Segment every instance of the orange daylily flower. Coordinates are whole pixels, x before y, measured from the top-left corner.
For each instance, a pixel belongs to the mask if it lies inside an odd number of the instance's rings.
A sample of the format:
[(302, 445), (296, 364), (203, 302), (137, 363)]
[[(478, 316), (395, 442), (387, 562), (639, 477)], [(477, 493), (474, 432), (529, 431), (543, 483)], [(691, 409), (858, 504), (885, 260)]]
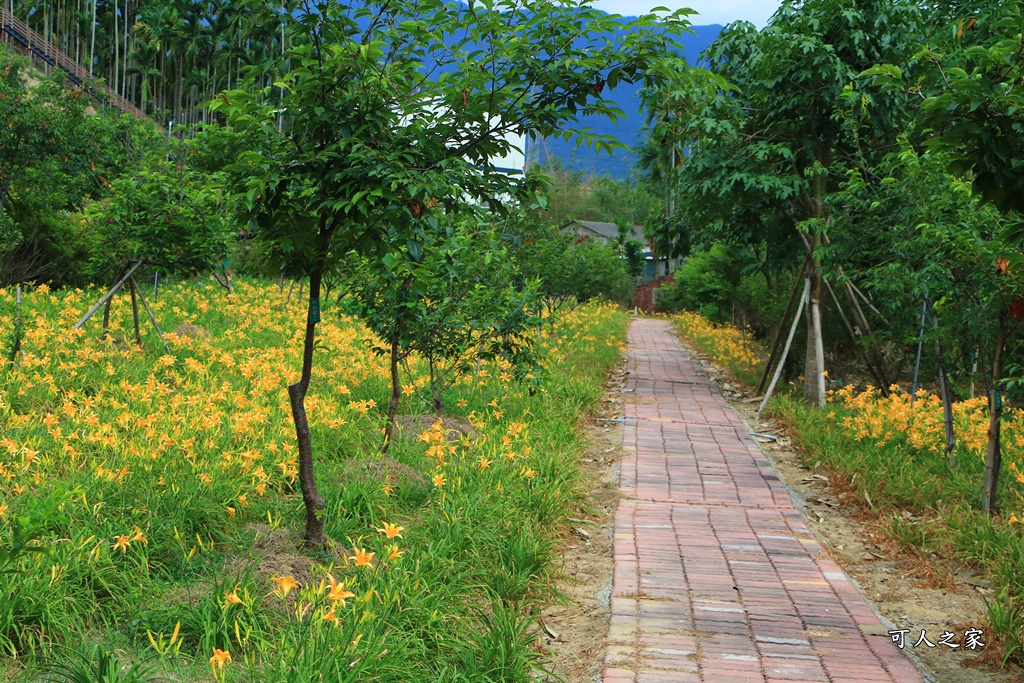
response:
[(331, 622), (340, 627), (340, 619), (336, 615), (335, 609), (335, 605), (332, 604), (330, 608), (321, 618), (324, 621)]
[(275, 583), (279, 587), (273, 592), (283, 598), (293, 589), (301, 585), (295, 581), (294, 576), (290, 575), (287, 575), (282, 577), (271, 577), (271, 581)]
[(361, 567), (371, 565), (375, 552), (367, 552), (361, 548), (355, 547), (355, 552), (354, 559), (356, 566)]
[(385, 521), (383, 528), (377, 528), (378, 532), (384, 534), (389, 540), (397, 537), (401, 537), (401, 532), (405, 527), (393, 525)]
[(338, 584), (332, 574), (328, 574), (328, 579), (331, 587), (326, 598), (330, 601), (341, 601), (343, 607), (347, 598), (355, 597), (355, 594), (345, 588), (344, 584)]
[(227, 664), (232, 661), (230, 653), (226, 651), (215, 648), (213, 650), (213, 655), (209, 660), (212, 668), (214, 668), (214, 675)]
[(130, 539), (128, 535), (124, 535), (120, 536), (115, 536), (115, 543), (110, 547), (115, 550), (120, 549), (124, 555), (126, 552), (127, 548), (130, 544)]
[(237, 596), (237, 591), (240, 586), (236, 585), (234, 589), (230, 592), (226, 591), (224, 593), (225, 603), (225, 607), (234, 604), (243, 604), (243, 601)]
[(440, 487), (445, 484), (445, 480), (443, 474), (437, 474), (432, 477), (432, 481), (435, 487)]

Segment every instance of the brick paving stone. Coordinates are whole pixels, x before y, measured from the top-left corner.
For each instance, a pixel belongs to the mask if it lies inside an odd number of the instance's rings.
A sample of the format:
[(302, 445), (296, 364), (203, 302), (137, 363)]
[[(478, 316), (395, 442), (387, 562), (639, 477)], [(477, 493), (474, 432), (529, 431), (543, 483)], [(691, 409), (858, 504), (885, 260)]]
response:
[(736, 683), (786, 683), (792, 681), (834, 683), (924, 683), (920, 674), (886, 635), (877, 616), (851, 581), (826, 555), (792, 503), (789, 493), (737, 414), (672, 334), (670, 322), (634, 319), (629, 334), (623, 458), (619, 483), (624, 496), (616, 512), (614, 528), (614, 571), (610, 629), (604, 683)]

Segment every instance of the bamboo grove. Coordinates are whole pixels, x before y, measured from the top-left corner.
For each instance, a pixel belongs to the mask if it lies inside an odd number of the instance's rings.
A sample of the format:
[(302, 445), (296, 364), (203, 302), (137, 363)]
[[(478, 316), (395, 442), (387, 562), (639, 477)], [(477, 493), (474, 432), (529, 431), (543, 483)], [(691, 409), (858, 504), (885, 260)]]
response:
[[(208, 121), (204, 104), (221, 91), (237, 87), (242, 69), (279, 55), (290, 45), (290, 36), (283, 30), (284, 22), (274, 19), (275, 13), (247, 11), (245, 4), (223, 0), (196, 1), (186, 0), (57, 0), (46, 2), (8, 0), (7, 9), (113, 89), (160, 123), (173, 119), (176, 126)], [(284, 2), (277, 17), (285, 17), (296, 8)]]

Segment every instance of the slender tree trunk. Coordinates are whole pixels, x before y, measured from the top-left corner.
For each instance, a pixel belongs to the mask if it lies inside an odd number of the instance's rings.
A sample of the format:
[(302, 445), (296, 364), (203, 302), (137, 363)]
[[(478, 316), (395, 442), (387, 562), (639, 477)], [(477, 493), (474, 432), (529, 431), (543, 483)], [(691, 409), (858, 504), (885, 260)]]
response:
[(401, 395), (401, 386), (399, 370), (400, 354), (398, 321), (396, 319), (390, 342), (390, 364), (391, 394), (388, 406), (388, 412), (384, 440), (381, 450), (382, 453), (386, 453), (392, 440), (397, 412)]
[[(949, 381), (948, 371), (945, 359), (945, 349), (941, 343), (937, 341), (936, 346), (937, 360), (939, 372), (939, 390), (943, 405), (944, 427), (946, 440), (945, 449), (948, 464), (951, 469), (956, 466), (955, 447), (955, 435), (953, 421), (953, 411), (952, 406), (953, 402), (952, 391)], [(932, 313), (933, 328), (938, 329), (938, 320), (936, 315)]]
[(436, 370), (432, 370), (432, 391), (433, 409), (436, 415), (441, 416), (444, 412), (444, 404), (443, 393), (445, 389), (444, 378), (444, 373)]
[[(385, 427), (385, 437), (381, 452), (386, 452), (389, 447), (393, 433), (396, 414), (401, 395), (401, 387), (399, 371), (399, 364), (402, 360), (400, 344), (400, 337), (402, 322), (400, 315), (396, 315), (393, 324), (390, 342), (390, 373), (392, 392), (389, 404), (387, 421)], [(398, 301), (404, 301), (406, 293), (413, 280), (413, 275), (409, 274), (406, 278), (401, 287)]]
[(989, 390), (989, 402), (990, 418), (982, 499), (983, 512), (993, 514), (996, 508), (996, 498), (1001, 466), (1001, 426), (1002, 396), (998, 386), (1001, 376), (1006, 332), (1005, 327), (1006, 315), (1004, 311), (1000, 315), (991, 376), (992, 380)]
[(117, 1), (115, 0), (113, 7), (113, 33), (111, 37), (113, 45), (113, 55), (114, 59), (110, 85), (113, 92), (117, 94), (118, 90), (119, 56), (118, 23), (118, 12)]
[(806, 400), (815, 406), (824, 407), (824, 360), (821, 321), (821, 302), (822, 290), (820, 258), (817, 254), (820, 243), (820, 233), (815, 233), (812, 237), (811, 246), (812, 254), (809, 272), (810, 286), (808, 316), (808, 331), (804, 373), (804, 395)]
[(287, 387), (296, 431), (299, 454), (299, 482), (306, 510), (305, 523), (305, 539), (308, 546), (323, 546), (326, 540), (323, 534), (323, 515), (325, 508), (325, 503), (318, 491), (314, 477), (311, 435), (304, 403), (311, 377), (316, 325), (319, 321), (319, 299), (322, 274), (322, 268), (318, 267), (310, 273), (309, 305), (304, 343), (302, 373), (300, 381)]
[(94, 65), (95, 59), (95, 34), (96, 22), (97, 0), (92, 0), (92, 12), (91, 33), (89, 53), (89, 72), (90, 78), (93, 74)]
[(129, 0), (125, 0), (123, 22), (124, 29), (123, 34), (121, 94), (126, 100), (129, 96), (127, 85), (128, 73), (128, 50), (129, 28), (128, 22), (129, 20)]

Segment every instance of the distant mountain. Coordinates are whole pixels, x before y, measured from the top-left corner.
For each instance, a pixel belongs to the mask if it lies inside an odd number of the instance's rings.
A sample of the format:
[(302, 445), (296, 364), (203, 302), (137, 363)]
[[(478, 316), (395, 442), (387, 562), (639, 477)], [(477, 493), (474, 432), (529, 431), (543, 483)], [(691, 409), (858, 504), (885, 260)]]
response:
[[(552, 157), (558, 157), (567, 167), (581, 171), (586, 175), (606, 175), (619, 179), (627, 177), (635, 162), (635, 155), (624, 150), (617, 150), (610, 156), (605, 152), (599, 153), (584, 146), (576, 147), (574, 141), (566, 141), (559, 139), (547, 139), (539, 143), (533, 143), (535, 148), (529, 152), (531, 160), (537, 159), (542, 163)], [(598, 133), (615, 135), (618, 140), (632, 147), (643, 140), (644, 114), (640, 111), (639, 85), (622, 84), (611, 92), (610, 98), (625, 113), (625, 117), (616, 124), (602, 117), (583, 117), (582, 124), (589, 127)], [(701, 54), (718, 36), (723, 26), (719, 25), (693, 26), (694, 33), (685, 35), (680, 39), (683, 49), (683, 56), (691, 63), (695, 63)]]

